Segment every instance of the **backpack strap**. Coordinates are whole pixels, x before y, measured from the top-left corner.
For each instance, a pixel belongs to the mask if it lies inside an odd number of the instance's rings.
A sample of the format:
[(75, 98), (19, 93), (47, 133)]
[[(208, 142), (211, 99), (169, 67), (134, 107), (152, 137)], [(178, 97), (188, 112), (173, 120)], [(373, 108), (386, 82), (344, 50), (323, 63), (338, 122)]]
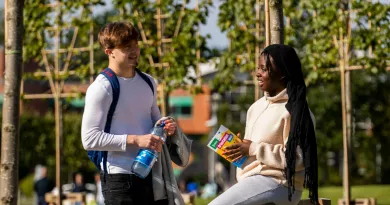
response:
[[(119, 82), (115, 74), (110, 68), (106, 68), (101, 72), (99, 73), (105, 76), (109, 81), (111, 85), (113, 93), (113, 99), (109, 109), (108, 113), (104, 130), (104, 132), (109, 133), (110, 131), (111, 126), (112, 122), (112, 118), (114, 114), (118, 102), (120, 91), (120, 87)], [(106, 167), (107, 161), (107, 151), (103, 151), (102, 153), (101, 151), (102, 156), (104, 173), (107, 173), (107, 165)]]
[(151, 89), (154, 96), (154, 87), (149, 77), (138, 69), (136, 68), (135, 70), (143, 79), (149, 86)]

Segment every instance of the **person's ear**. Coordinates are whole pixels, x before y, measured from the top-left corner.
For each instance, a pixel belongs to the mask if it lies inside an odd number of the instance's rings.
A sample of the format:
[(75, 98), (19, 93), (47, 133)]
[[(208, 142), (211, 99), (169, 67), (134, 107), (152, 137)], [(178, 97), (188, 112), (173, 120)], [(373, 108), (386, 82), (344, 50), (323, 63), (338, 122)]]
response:
[(115, 58), (113, 53), (112, 49), (105, 49), (104, 51), (106, 55), (109, 55), (107, 56), (111, 57)]

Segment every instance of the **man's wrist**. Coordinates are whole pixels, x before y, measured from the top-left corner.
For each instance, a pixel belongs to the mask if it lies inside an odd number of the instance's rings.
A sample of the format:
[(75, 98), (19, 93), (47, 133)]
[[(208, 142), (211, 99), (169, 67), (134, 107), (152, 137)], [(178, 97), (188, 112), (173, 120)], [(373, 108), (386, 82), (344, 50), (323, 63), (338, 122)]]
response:
[(137, 136), (135, 135), (127, 135), (127, 138), (126, 143), (128, 144), (137, 145)]

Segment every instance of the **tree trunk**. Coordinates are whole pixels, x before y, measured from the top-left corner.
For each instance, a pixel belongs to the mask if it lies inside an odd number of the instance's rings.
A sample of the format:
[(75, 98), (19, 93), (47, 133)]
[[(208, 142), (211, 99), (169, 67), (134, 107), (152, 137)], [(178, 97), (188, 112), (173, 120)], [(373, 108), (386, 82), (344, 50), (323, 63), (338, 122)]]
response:
[(270, 26), (271, 44), (284, 44), (284, 31), (283, 12), (283, 0), (269, 0), (270, 18)]
[(24, 0), (6, 0), (5, 5), (5, 74), (4, 95), (2, 133), (1, 162), (0, 193), (0, 203), (3, 205), (17, 205), (18, 178), (19, 128), (20, 91), (22, 68), (23, 26), (23, 12)]

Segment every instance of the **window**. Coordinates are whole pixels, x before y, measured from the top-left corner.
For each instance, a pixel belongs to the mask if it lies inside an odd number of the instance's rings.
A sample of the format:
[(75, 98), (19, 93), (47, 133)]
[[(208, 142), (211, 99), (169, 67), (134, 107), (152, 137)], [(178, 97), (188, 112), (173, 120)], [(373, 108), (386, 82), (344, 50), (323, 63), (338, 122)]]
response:
[(192, 107), (188, 106), (185, 106), (181, 107), (181, 114), (184, 115), (191, 115), (192, 111), (191, 113), (192, 109)]
[(188, 96), (172, 96), (169, 98), (169, 102), (170, 114), (175, 117), (182, 118), (188, 118), (192, 116), (192, 109), (193, 101), (192, 97)]

